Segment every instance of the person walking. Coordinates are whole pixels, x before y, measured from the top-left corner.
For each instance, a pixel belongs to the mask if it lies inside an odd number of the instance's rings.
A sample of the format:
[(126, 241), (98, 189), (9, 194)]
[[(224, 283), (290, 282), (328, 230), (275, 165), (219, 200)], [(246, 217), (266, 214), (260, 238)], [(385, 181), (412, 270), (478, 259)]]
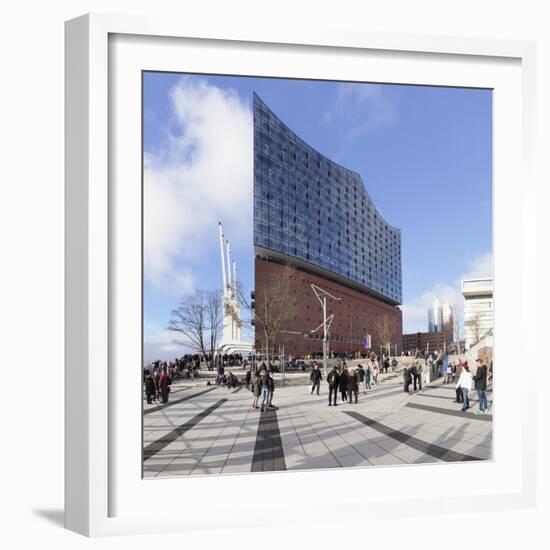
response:
[(477, 367), (475, 375), (473, 377), (478, 398), (479, 410), (475, 412), (476, 416), (488, 412), (486, 392), (487, 386), (487, 367), (479, 357), (476, 361), (476, 365)]
[(316, 362), (310, 374), (311, 388), (310, 394), (313, 394), (316, 389), (316, 395), (319, 395), (320, 387), (320, 383), (322, 379), (322, 374), (317, 363)]
[(380, 368), (377, 360), (375, 359), (373, 363), (372, 371), (373, 373), (372, 377), (374, 385), (378, 385), (378, 377), (380, 372)]
[(340, 380), (336, 365), (332, 370), (327, 377), (327, 381), (329, 388), (329, 406), (337, 406), (336, 399), (337, 401), (337, 394)]
[(355, 404), (359, 403), (358, 402), (358, 391), (359, 389), (357, 372), (354, 368), (348, 378), (349, 400), (350, 405), (351, 404), (354, 396), (355, 398)]
[(152, 400), (156, 393), (156, 389), (154, 380), (153, 379), (149, 370), (148, 369), (146, 374), (145, 381), (145, 390), (147, 402), (149, 404), (153, 403), (152, 402)]
[(349, 376), (347, 370), (348, 369), (344, 366), (341, 371), (340, 375), (339, 386), (339, 390), (340, 388), (342, 402), (347, 402), (347, 398), (348, 382)]
[(410, 373), (412, 377), (413, 385), (413, 391), (416, 392), (418, 391), (418, 385), (420, 386), (420, 390), (422, 389), (420, 373), (418, 371), (419, 363), (416, 359), (410, 369)]
[(367, 393), (367, 389), (372, 389), (371, 385), (372, 373), (370, 362), (366, 364), (365, 371), (365, 394)]
[(251, 378), (253, 397), (252, 408), (258, 409), (258, 400), (260, 396), (261, 390), (261, 380), (259, 374), (255, 371)]
[(250, 388), (251, 381), (252, 375), (251, 370), (249, 370), (246, 372), (245, 379), (245, 384), (246, 390), (249, 390)]
[(452, 383), (454, 383), (456, 376), (456, 362), (453, 362), (450, 366), (450, 373), (449, 371), (450, 381)]
[(269, 374), (265, 369), (260, 376), (261, 384), (261, 397), (262, 397), (260, 409), (261, 412), (267, 411), (268, 406), (269, 402), (270, 386), (270, 382), (271, 382)]
[(363, 365), (358, 364), (356, 371), (358, 384), (358, 392), (361, 385), (364, 381), (365, 376), (365, 372), (362, 366)]
[(448, 363), (447, 370), (444, 382), (447, 383), (451, 383), (452, 381), (453, 363)]
[(165, 365), (162, 370), (162, 374), (160, 375), (159, 382), (159, 389), (162, 403), (168, 403), (168, 397), (170, 389), (169, 386), (169, 378), (167, 372), (167, 368)]
[(423, 384), (422, 380), (423, 376), (423, 363), (422, 359), (418, 358), (417, 358), (415, 362), (414, 386), (416, 392), (417, 383), (418, 385), (418, 391), (423, 392)]
[(153, 400), (158, 401), (160, 398), (160, 392), (159, 385), (160, 373), (158, 369), (155, 369), (153, 375), (153, 379), (155, 386), (155, 395)]
[(443, 362), (441, 369), (441, 373), (443, 377), (443, 383), (446, 384), (448, 379), (447, 377), (448, 373), (448, 369), (449, 367), (447, 362)]
[[(463, 398), (463, 394), (461, 388), (457, 385), (456, 384), (455, 395), (456, 393), (455, 402), (458, 403), (462, 403), (464, 402)], [(462, 370), (462, 363), (459, 359), (458, 365), (456, 366), (455, 375), (455, 379), (458, 383), (458, 379), (459, 381)]]
[(435, 379), (434, 364), (433, 358), (430, 354), (427, 359), (427, 368), (429, 369), (430, 373), (430, 379)]
[(413, 367), (404, 367), (403, 370), (404, 388), (404, 392), (408, 394), (410, 394), (410, 385), (412, 380), (411, 369)]
[(273, 376), (271, 369), (268, 369), (269, 383), (269, 391), (268, 404), (268, 408), (277, 408), (272, 404), (274, 394), (275, 384)]
[[(379, 370), (378, 365), (378, 363), (375, 352), (371, 352), (369, 355), (370, 360), (369, 358), (368, 366), (370, 369), (370, 382), (373, 384), (377, 384), (377, 378)], [(371, 385), (369, 383), (369, 389), (371, 389)]]
[(457, 385), (457, 388), (461, 389), (463, 397), (463, 406), (461, 410), (464, 411), (468, 410), (470, 408), (469, 397), (469, 393), (472, 388), (472, 376), (467, 362), (464, 362)]

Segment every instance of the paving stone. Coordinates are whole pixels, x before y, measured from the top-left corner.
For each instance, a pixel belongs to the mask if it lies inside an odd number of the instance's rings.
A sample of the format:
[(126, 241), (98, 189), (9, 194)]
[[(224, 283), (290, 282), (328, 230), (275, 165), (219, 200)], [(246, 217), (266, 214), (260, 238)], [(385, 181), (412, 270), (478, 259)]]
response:
[[(242, 391), (234, 393), (218, 389), (190, 399), (182, 399), (192, 394), (185, 391), (175, 394), (176, 399), (167, 407), (150, 412), (144, 416), (144, 445), (156, 451), (144, 463), (144, 478), (186, 475), (241, 474), (250, 471), (261, 463), (261, 469), (280, 469), (295, 470), (342, 467), (366, 467), (370, 465), (413, 464), (433, 463), (463, 457), (490, 459), (492, 454), (492, 422), (488, 419), (481, 421), (476, 417), (457, 414), (458, 405), (452, 403), (453, 389), (436, 386), (423, 394), (405, 396), (398, 385), (377, 387), (366, 395), (360, 395), (358, 404), (341, 404), (337, 407), (328, 407), (326, 394), (310, 396), (303, 385), (276, 389), (276, 421), (271, 422), (267, 435), (261, 423), (262, 413), (251, 408), (251, 396)], [(386, 427), (382, 433), (371, 424), (360, 422), (346, 413), (353, 411)], [(409, 404), (427, 405), (429, 410), (407, 406)], [(258, 449), (258, 437), (262, 432), (263, 444)], [(191, 392), (198, 393), (206, 388), (196, 387)], [(221, 399), (226, 400), (214, 408)], [(275, 436), (281, 439), (274, 443)]]

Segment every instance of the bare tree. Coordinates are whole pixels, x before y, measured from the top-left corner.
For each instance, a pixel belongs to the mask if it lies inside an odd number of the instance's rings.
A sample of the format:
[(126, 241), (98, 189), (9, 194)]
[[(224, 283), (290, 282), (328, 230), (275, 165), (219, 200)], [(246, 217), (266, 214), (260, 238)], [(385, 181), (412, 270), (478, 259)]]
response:
[(481, 332), (482, 328), (481, 317), (479, 312), (475, 312), (466, 324), (469, 326), (474, 342), (475, 346), (481, 339)]
[(295, 280), (296, 272), (291, 266), (285, 266), (270, 275), (268, 281), (255, 291), (255, 304), (251, 303), (239, 285), (239, 299), (242, 305), (251, 313), (251, 323), (255, 329), (256, 338), (261, 344), (261, 349), (265, 349), (267, 365), (270, 365), (270, 356), (284, 337), (284, 333), (288, 328), (290, 323), (294, 318), (298, 309), (299, 291)]
[(391, 351), (392, 338), (397, 327), (397, 322), (395, 318), (385, 314), (381, 317), (377, 318), (373, 325), (374, 331), (381, 345), (386, 348), (388, 355), (390, 355)]
[(222, 325), (222, 305), (221, 292), (217, 290), (206, 291), (202, 290), (196, 290), (195, 294), (183, 298), (176, 308), (172, 310), (168, 329), (184, 336), (184, 340), (174, 339), (175, 343), (185, 346), (208, 358), (208, 367), (212, 369)]
[(461, 312), (455, 304), (453, 307), (453, 340), (457, 351), (460, 352), (460, 336)]

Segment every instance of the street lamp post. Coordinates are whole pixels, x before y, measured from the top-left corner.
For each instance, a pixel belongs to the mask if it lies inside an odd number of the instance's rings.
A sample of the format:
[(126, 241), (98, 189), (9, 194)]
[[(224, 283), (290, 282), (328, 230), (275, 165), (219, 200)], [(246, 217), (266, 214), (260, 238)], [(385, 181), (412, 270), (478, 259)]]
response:
[(331, 314), (327, 319), (327, 296), (336, 301), (341, 301), (341, 298), (337, 298), (314, 284), (310, 285), (321, 305), (323, 313), (323, 321), (321, 325), (315, 329), (310, 331), (310, 333), (314, 333), (322, 327), (323, 329), (323, 367), (325, 378), (326, 379), (328, 372), (328, 367), (327, 363), (328, 359), (328, 337), (330, 326), (334, 318), (334, 314)]

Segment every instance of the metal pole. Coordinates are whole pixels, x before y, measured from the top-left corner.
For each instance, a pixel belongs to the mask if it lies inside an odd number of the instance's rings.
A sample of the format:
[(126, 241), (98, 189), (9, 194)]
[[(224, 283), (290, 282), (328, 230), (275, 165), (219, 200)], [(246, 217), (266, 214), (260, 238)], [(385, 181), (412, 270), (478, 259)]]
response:
[(237, 260), (233, 259), (233, 291), (235, 298), (237, 295), (237, 274), (236, 261)]
[(323, 296), (323, 326), (324, 330), (323, 347), (323, 365), (325, 380), (327, 376), (327, 367), (328, 369), (327, 360), (327, 329), (326, 320), (327, 322), (326, 315), (326, 296)]
[(232, 287), (231, 276), (231, 256), (230, 245), (229, 240), (226, 240), (226, 245), (227, 267), (227, 284), (229, 289), (233, 288)]
[(283, 345), (282, 362), (282, 384), (284, 387), (285, 383), (285, 360), (284, 347)]
[(226, 284), (226, 272), (225, 267), (224, 250), (223, 239), (224, 241), (223, 227), (220, 221), (219, 224), (219, 232), (220, 244), (221, 262), (222, 268), (223, 286), (224, 292), (225, 294)]

